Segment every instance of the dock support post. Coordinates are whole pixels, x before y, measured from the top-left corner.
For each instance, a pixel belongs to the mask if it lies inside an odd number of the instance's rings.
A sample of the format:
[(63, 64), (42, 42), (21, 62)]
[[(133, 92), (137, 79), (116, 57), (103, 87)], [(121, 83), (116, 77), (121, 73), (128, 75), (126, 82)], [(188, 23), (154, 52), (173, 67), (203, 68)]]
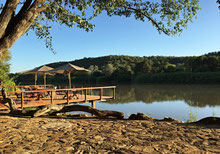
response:
[(24, 105), (23, 107), (24, 101), (24, 94), (25, 93), (21, 92), (21, 107), (22, 111), (23, 109)]
[(113, 88), (113, 99), (115, 99), (115, 88)]
[(94, 108), (95, 108), (95, 103), (97, 102), (93, 101), (91, 103), (91, 107)]
[(101, 87), (100, 92), (100, 100), (102, 100), (103, 93), (103, 89)]
[[(95, 103), (97, 103), (93, 100), (92, 102), (91, 100), (91, 107), (95, 109)], [(92, 116), (95, 116), (93, 113)]]

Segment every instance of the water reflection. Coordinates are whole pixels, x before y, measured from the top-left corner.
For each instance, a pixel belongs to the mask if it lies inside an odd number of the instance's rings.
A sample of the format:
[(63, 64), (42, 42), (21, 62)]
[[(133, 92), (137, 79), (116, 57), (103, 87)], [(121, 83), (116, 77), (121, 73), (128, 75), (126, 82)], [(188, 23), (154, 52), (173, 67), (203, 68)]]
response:
[[(108, 102), (102, 102), (96, 103), (96, 108), (102, 110), (113, 110), (123, 112), (126, 118), (133, 113), (141, 112), (145, 114), (158, 119), (162, 119), (166, 116), (172, 117), (184, 121), (190, 120), (190, 113), (196, 116), (197, 120), (206, 117), (216, 115), (214, 116), (220, 117), (220, 85), (118, 85), (116, 89), (116, 100), (108, 100)], [(106, 94), (112, 95), (112, 90), (104, 91), (105, 95)], [(84, 105), (90, 105), (89, 103)]]
[(191, 106), (195, 106), (202, 107), (208, 106), (212, 107), (216, 106), (220, 106), (220, 86), (216, 85), (119, 85), (121, 86), (117, 86), (116, 93), (116, 98), (117, 99), (108, 101), (108, 103), (121, 103), (138, 102), (151, 103), (155, 102), (180, 101), (180, 100), (185, 102)]

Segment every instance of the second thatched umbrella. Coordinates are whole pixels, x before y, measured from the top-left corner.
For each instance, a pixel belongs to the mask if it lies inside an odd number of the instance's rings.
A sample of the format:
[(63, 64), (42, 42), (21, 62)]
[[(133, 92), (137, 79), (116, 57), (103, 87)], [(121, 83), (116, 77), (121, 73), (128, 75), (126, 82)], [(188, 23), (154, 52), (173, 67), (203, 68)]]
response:
[(44, 76), (44, 84), (46, 87), (46, 74), (51, 74), (48, 72), (54, 68), (49, 67), (45, 65), (42, 66), (38, 67), (37, 67), (33, 69), (22, 72), (19, 73), (22, 74), (35, 74), (35, 87), (37, 83), (37, 75), (39, 74), (43, 74)]
[(88, 72), (90, 71), (86, 69), (69, 63), (66, 64), (61, 66), (53, 69), (54, 70), (49, 71), (52, 73), (68, 74), (69, 86), (70, 89), (71, 87), (71, 73), (74, 72)]

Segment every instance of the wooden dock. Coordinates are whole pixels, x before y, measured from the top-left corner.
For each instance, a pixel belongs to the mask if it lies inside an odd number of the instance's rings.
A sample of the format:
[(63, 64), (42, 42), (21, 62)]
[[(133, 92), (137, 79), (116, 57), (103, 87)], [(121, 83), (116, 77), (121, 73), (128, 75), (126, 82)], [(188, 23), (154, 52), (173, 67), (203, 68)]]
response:
[[(11, 91), (7, 91), (8, 97), (13, 99), (14, 101), (17, 105), (17, 107), (21, 108), (32, 107), (43, 106), (51, 104), (71, 104), (88, 103), (92, 103), (92, 107), (95, 107), (95, 102), (98, 101), (105, 101), (108, 99), (114, 99), (115, 97), (115, 90), (116, 86), (106, 86), (102, 87), (86, 87), (82, 88), (62, 89), (47, 89), (27, 90), (23, 91), (21, 90)], [(0, 103), (0, 110), (8, 109), (7, 107)], [(0, 102), (2, 99), (2, 97), (0, 97)]]

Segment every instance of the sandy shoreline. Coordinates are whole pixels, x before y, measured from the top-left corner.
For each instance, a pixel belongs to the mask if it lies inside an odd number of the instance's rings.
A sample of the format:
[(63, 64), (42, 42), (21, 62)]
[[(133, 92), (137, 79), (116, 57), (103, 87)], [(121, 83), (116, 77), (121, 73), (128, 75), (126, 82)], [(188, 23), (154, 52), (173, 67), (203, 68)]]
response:
[(208, 128), (204, 127), (188, 125), (172, 122), (145, 120), (125, 120), (103, 119), (87, 118), (83, 119), (63, 118), (48, 118), (44, 117), (34, 118), (11, 117), (7, 115), (0, 115), (0, 153), (113, 153), (174, 153), (178, 152), (183, 153), (199, 153), (203, 152), (220, 153), (220, 128)]

